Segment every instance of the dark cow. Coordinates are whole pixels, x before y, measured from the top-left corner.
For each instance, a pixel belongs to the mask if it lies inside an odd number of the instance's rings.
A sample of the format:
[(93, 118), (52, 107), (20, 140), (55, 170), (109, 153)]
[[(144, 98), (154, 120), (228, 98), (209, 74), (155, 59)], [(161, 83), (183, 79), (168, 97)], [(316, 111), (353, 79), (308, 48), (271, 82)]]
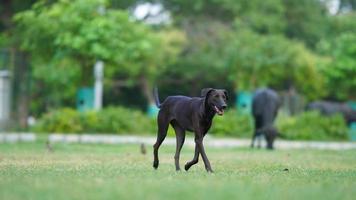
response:
[(306, 110), (315, 110), (319, 111), (322, 115), (326, 116), (330, 116), (336, 114), (342, 114), (344, 118), (347, 125), (349, 125), (353, 122), (356, 122), (356, 111), (351, 108), (350, 106), (345, 103), (341, 103), (328, 101), (317, 101), (310, 103), (306, 106)]
[(265, 137), (267, 144), (266, 149), (274, 149), (273, 145), (274, 141), (278, 134), (277, 129), (273, 125), (275, 119), (278, 113), (278, 110), (281, 104), (278, 94), (274, 90), (270, 89), (258, 89), (255, 93), (253, 97), (252, 104), (252, 113), (254, 118), (255, 124), (255, 129), (252, 140), (251, 146), (253, 149), (256, 138), (258, 138), (258, 149), (261, 145), (261, 137)]

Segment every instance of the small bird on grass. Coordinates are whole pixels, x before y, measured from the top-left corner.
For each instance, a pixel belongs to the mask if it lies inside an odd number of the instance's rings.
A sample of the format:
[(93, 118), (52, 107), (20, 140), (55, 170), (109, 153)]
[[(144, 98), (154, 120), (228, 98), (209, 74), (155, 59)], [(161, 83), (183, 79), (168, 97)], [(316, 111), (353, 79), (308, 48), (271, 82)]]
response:
[(144, 143), (141, 143), (140, 148), (141, 153), (144, 155), (146, 154), (146, 147)]
[(49, 141), (48, 139), (46, 142), (46, 147), (48, 152), (53, 152), (53, 148), (50, 142)]

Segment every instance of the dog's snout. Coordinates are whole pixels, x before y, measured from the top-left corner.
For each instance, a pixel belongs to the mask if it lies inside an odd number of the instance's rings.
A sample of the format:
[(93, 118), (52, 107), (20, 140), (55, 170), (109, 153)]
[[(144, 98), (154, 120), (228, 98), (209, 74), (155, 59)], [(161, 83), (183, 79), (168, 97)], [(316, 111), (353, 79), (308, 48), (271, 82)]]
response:
[(227, 107), (227, 105), (222, 105), (222, 109), (226, 109)]

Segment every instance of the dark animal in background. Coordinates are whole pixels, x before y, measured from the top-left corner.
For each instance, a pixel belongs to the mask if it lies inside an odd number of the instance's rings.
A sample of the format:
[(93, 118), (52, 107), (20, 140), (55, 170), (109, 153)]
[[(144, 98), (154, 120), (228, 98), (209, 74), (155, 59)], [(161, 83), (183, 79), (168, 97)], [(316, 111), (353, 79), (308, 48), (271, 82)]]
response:
[(351, 108), (350, 106), (345, 103), (332, 102), (328, 101), (316, 101), (311, 103), (310, 103), (306, 106), (306, 110), (315, 110), (319, 111), (322, 115), (326, 116), (330, 116), (336, 114), (342, 114), (347, 125), (349, 125), (353, 122), (356, 122), (356, 111)]
[(174, 157), (176, 170), (180, 170), (179, 160), (180, 152), (185, 140), (185, 131), (190, 131), (194, 132), (195, 150), (194, 158), (190, 162), (186, 163), (185, 168), (186, 172), (194, 164), (198, 163), (199, 153), (203, 160), (205, 167), (208, 172), (213, 172), (211, 166), (204, 149), (203, 143), (203, 139), (212, 124), (212, 120), (215, 114), (222, 115), (224, 114), (224, 110), (227, 106), (226, 102), (228, 98), (227, 91), (222, 89), (207, 88), (202, 90), (201, 97), (173, 96), (167, 97), (162, 104), (160, 104), (157, 89), (155, 89), (155, 98), (157, 107), (160, 108), (157, 119), (158, 127), (158, 131), (157, 140), (153, 147), (154, 147), (154, 159), (153, 166), (156, 170), (159, 164), (158, 153), (159, 148), (166, 136), (169, 124), (175, 129), (177, 143), (176, 146), (176, 152)]
[(281, 103), (280, 99), (278, 95), (274, 90), (270, 89), (260, 89), (255, 92), (252, 101), (252, 112), (255, 124), (255, 128), (254, 133), (252, 139), (251, 146), (253, 149), (256, 138), (258, 141), (257, 145), (259, 149), (261, 146), (261, 139), (264, 135), (267, 143), (267, 149), (274, 149), (273, 145), (274, 141), (278, 134), (278, 130), (273, 125), (275, 119), (278, 113), (278, 109), (280, 108)]

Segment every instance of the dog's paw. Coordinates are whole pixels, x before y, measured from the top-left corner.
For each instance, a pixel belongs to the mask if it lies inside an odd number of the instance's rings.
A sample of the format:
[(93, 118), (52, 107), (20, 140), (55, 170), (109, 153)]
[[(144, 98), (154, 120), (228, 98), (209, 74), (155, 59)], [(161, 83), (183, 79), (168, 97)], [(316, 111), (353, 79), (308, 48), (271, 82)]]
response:
[(184, 168), (186, 172), (187, 171), (188, 171), (190, 167), (189, 163), (186, 163)]
[(158, 161), (154, 161), (153, 164), (153, 168), (156, 169), (158, 168), (159, 162)]

